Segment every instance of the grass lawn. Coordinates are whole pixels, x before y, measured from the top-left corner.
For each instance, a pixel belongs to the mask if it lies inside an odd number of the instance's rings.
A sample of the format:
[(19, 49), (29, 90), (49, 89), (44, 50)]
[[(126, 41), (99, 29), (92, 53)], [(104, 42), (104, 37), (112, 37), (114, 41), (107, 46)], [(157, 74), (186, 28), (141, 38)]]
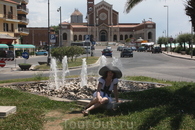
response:
[[(64, 130), (75, 129), (83, 129), (87, 130), (96, 129), (102, 130), (103, 129), (117, 129), (122, 130), (126, 129), (139, 130), (170, 130), (174, 129), (187, 130), (191, 130), (195, 128), (195, 118), (194, 120), (195, 112), (195, 83), (179, 82), (175, 82), (171, 86), (162, 88), (158, 88), (142, 91), (137, 92), (121, 93), (119, 95), (120, 98), (129, 99), (133, 102), (125, 103), (121, 104), (117, 110), (111, 110), (107, 111), (103, 110), (98, 110), (91, 111), (90, 115), (86, 117), (75, 118), (64, 121), (60, 124)], [(31, 129), (35, 130), (42, 129), (44, 124), (47, 119), (45, 115), (49, 112), (56, 110), (66, 114), (67, 112), (80, 111), (80, 106), (77, 106), (74, 102), (70, 103), (53, 101), (45, 97), (34, 95), (28, 93), (10, 89), (0, 88), (0, 106), (17, 106), (17, 113), (8, 117), (5, 119), (0, 119), (0, 129), (10, 130), (17, 129), (22, 130)], [(57, 116), (56, 118), (55, 115), (49, 119), (52, 120), (57, 120)]]
[[(77, 58), (76, 61), (72, 62), (69, 60), (68, 63), (68, 67), (75, 67), (83, 65), (82, 64), (82, 59), (85, 58), (86, 58), (86, 60), (87, 65), (96, 63), (96, 61), (100, 58), (98, 57), (90, 57), (92, 56), (88, 57), (87, 59), (87, 57)], [(34, 68), (34, 69), (41, 70), (46, 70), (50, 69), (50, 66), (47, 66), (47, 64), (42, 64), (44, 65), (39, 65)], [(57, 63), (57, 67), (60, 68), (62, 68), (62, 64), (61, 63)]]

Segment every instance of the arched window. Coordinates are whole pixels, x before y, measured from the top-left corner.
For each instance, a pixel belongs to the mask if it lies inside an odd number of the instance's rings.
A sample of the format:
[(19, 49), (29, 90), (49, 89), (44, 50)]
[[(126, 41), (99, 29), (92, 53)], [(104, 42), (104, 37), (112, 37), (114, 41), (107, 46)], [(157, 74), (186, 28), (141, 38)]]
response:
[(114, 35), (113, 40), (113, 41), (117, 41), (117, 35)]
[(77, 41), (77, 35), (74, 35), (74, 41)]
[(67, 40), (67, 33), (63, 33), (63, 40)]
[(120, 40), (123, 40), (123, 35), (120, 35)]
[(125, 35), (125, 40), (128, 39), (128, 35)]
[(152, 33), (150, 31), (148, 34), (148, 39), (152, 39)]
[(79, 35), (79, 41), (82, 41), (82, 35)]
[(130, 37), (131, 38), (134, 36), (131, 34)]

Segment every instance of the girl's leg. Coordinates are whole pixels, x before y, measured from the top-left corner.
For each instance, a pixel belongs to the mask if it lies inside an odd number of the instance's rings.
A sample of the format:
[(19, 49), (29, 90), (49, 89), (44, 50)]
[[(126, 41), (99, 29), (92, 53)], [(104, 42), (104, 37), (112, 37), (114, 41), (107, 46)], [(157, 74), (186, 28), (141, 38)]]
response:
[(89, 104), (87, 104), (85, 108), (87, 108), (94, 104), (98, 102), (96, 97), (92, 99)]
[[(102, 103), (101, 104), (97, 102), (96, 102), (90, 106), (90, 107), (86, 109), (86, 111), (90, 111), (91, 110), (99, 107), (103, 104), (108, 103), (108, 101), (109, 101), (107, 97), (103, 97), (105, 98), (102, 98)], [(97, 100), (96, 99), (96, 101), (97, 101)]]

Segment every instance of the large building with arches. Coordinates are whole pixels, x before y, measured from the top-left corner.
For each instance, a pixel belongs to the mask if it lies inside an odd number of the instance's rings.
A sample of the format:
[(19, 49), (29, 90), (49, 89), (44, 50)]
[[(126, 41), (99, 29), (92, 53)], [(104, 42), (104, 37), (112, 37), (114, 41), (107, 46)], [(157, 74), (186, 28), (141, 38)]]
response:
[(85, 18), (87, 22), (83, 22), (83, 15), (77, 8), (70, 16), (71, 20), (70, 23), (66, 22), (62, 22), (61, 24), (62, 30), (62, 44), (66, 46), (69, 46), (71, 42), (76, 41), (83, 41), (84, 39), (84, 35), (91, 35), (91, 39), (97, 42), (119, 42), (124, 43), (126, 39), (130, 38), (136, 42), (136, 40), (141, 38), (149, 42), (155, 42), (156, 36), (156, 25), (155, 23), (151, 21), (147, 21), (143, 20), (142, 23), (119, 23), (119, 13), (115, 10), (113, 9), (113, 5), (110, 4), (103, 0), (100, 2), (96, 4), (94, 4), (94, 0), (87, 0), (87, 14), (84, 18)]

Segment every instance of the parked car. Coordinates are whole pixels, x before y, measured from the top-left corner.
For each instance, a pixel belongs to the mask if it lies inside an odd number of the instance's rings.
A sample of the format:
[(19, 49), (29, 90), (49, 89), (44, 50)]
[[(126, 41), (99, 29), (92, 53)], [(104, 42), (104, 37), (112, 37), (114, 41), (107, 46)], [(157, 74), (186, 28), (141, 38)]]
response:
[(0, 50), (0, 57), (5, 58), (14, 58), (14, 54), (13, 51), (9, 50)]
[(135, 47), (131, 47), (132, 50), (135, 51), (138, 49)]
[(123, 48), (123, 49), (120, 54), (120, 58), (121, 57), (129, 56), (127, 57), (133, 57), (133, 50), (130, 48)]
[(111, 56), (112, 58), (112, 50), (108, 49), (103, 49), (102, 54), (102, 55), (107, 56)]
[(107, 46), (106, 49), (112, 50), (111, 46)]
[(117, 49), (117, 51), (122, 51), (123, 47), (124, 46), (118, 46)]
[(161, 47), (159, 46), (154, 47), (152, 49), (152, 53), (162, 53)]
[(40, 50), (36, 52), (36, 56), (39, 55), (43, 55), (47, 56), (48, 54), (49, 53), (45, 50)]
[(90, 49), (88, 48), (89, 49), (85, 48), (84, 49), (83, 55), (84, 54), (88, 54), (86, 53), (90, 54)]
[(146, 48), (144, 46), (140, 46), (142, 47), (139, 47), (137, 51), (140, 52), (146, 51)]

